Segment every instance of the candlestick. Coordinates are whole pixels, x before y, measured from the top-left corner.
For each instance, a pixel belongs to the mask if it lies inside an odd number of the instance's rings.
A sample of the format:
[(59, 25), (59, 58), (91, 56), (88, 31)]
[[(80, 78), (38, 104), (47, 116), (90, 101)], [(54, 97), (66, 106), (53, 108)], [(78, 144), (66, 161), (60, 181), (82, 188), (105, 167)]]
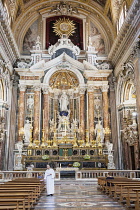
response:
[(31, 110), (31, 126), (32, 124), (32, 108)]
[(44, 128), (44, 108), (43, 110), (43, 130)]
[(57, 119), (56, 113), (56, 109), (55, 111), (55, 117), (54, 121), (56, 124), (56, 117)]
[(65, 122), (65, 137), (66, 135), (66, 120)]

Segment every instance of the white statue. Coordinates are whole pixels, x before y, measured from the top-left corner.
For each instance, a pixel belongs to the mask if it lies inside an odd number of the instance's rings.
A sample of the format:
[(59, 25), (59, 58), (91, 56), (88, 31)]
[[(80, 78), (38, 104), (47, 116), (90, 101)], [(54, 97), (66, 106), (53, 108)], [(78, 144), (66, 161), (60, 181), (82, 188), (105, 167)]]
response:
[(68, 131), (69, 133), (70, 129), (69, 120), (69, 116), (60, 116), (59, 114), (59, 120), (58, 131)]
[(114, 159), (112, 149), (113, 151), (113, 143), (111, 143), (108, 141), (107, 140), (106, 145), (108, 152), (108, 169), (115, 169)]
[(94, 98), (96, 99), (94, 101), (95, 107), (95, 109), (98, 110), (99, 110), (99, 109), (101, 105), (101, 101), (98, 96)]
[(34, 100), (31, 95), (30, 95), (28, 99), (27, 100), (27, 107), (30, 111), (31, 110), (33, 109), (34, 101)]
[(26, 122), (24, 126), (24, 134), (25, 138), (24, 143), (29, 143), (30, 141), (31, 132), (32, 126), (30, 122), (28, 121), (30, 120), (26, 120)]
[(103, 143), (105, 131), (101, 123), (101, 121), (99, 121), (97, 125), (96, 123), (95, 130), (96, 140), (100, 140), (101, 143)]
[(14, 161), (14, 170), (23, 170), (22, 157), (23, 152), (22, 154), (23, 147), (23, 143), (24, 142), (20, 141), (16, 144), (17, 150), (18, 148), (18, 153), (15, 154)]
[(78, 123), (76, 119), (73, 119), (73, 122), (71, 124), (71, 130), (73, 133), (76, 129), (77, 130), (78, 127)]
[(19, 154), (23, 154), (22, 153), (23, 144), (22, 141), (20, 141), (16, 144), (17, 146), (17, 147)]
[(34, 168), (34, 164), (32, 162), (27, 168), (27, 178), (32, 178), (32, 173)]
[(106, 141), (106, 146), (108, 151), (108, 155), (112, 155), (113, 143), (111, 143), (108, 141), (107, 143)]
[(66, 92), (63, 92), (63, 93), (60, 98), (59, 100), (60, 106), (60, 111), (68, 111), (68, 107), (69, 103), (68, 96), (67, 97)]
[(50, 131), (53, 132), (55, 127), (55, 123), (53, 118), (51, 121), (50, 119)]

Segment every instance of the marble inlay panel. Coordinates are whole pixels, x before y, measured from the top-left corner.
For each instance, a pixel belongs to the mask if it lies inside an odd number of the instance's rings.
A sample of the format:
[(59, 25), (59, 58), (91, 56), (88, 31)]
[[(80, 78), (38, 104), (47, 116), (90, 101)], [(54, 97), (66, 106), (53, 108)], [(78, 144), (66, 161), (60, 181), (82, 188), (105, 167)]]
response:
[(42, 193), (42, 195), (34, 208), (36, 210), (65, 210), (69, 209), (82, 210), (113, 210), (125, 210), (125, 208), (117, 202), (103, 193), (97, 189), (97, 183), (90, 185), (89, 182), (86, 186), (86, 182), (80, 184), (79, 182), (76, 186), (76, 184), (68, 184), (68, 180), (65, 184), (65, 181), (62, 181), (62, 183), (58, 185), (58, 183), (55, 187), (55, 192), (54, 196), (49, 196), (47, 197), (46, 191)]

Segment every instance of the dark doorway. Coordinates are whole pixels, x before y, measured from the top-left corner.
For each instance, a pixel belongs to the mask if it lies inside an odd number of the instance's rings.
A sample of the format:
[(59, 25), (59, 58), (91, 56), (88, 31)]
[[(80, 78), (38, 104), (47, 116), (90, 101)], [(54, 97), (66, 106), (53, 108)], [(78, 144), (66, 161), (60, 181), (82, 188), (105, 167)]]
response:
[(135, 157), (134, 150), (134, 146), (130, 146), (131, 157), (131, 161), (132, 167), (131, 165), (133, 171), (134, 169), (135, 171)]

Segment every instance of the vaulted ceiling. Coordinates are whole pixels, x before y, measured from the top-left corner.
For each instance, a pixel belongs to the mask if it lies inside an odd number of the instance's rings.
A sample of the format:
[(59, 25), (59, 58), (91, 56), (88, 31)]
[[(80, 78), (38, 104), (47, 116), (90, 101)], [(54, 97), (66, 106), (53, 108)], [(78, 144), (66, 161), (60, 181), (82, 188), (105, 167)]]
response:
[[(75, 12), (67, 15), (75, 16), (82, 19), (85, 26), (85, 33), (92, 21), (98, 29), (101, 34), (104, 34), (104, 38), (107, 44), (107, 48), (110, 49), (113, 42), (116, 36), (116, 27), (115, 25), (118, 17), (119, 9), (121, 5), (124, 0), (74, 0), (76, 1), (68, 0), (63, 1), (53, 0), (3, 0), (4, 5), (6, 5), (10, 17), (11, 15), (11, 27), (16, 40), (21, 51), (22, 49), (22, 45), (25, 35), (30, 27), (37, 19), (41, 22), (40, 27), (38, 30), (42, 31), (41, 26), (43, 29), (44, 20), (49, 17), (53, 16), (61, 15), (65, 15), (56, 11), (57, 5), (61, 3), (68, 5), (68, 6), (78, 12), (77, 15)], [(133, 0), (125, 0), (129, 2)], [(88, 34), (84, 36), (89, 36)]]

